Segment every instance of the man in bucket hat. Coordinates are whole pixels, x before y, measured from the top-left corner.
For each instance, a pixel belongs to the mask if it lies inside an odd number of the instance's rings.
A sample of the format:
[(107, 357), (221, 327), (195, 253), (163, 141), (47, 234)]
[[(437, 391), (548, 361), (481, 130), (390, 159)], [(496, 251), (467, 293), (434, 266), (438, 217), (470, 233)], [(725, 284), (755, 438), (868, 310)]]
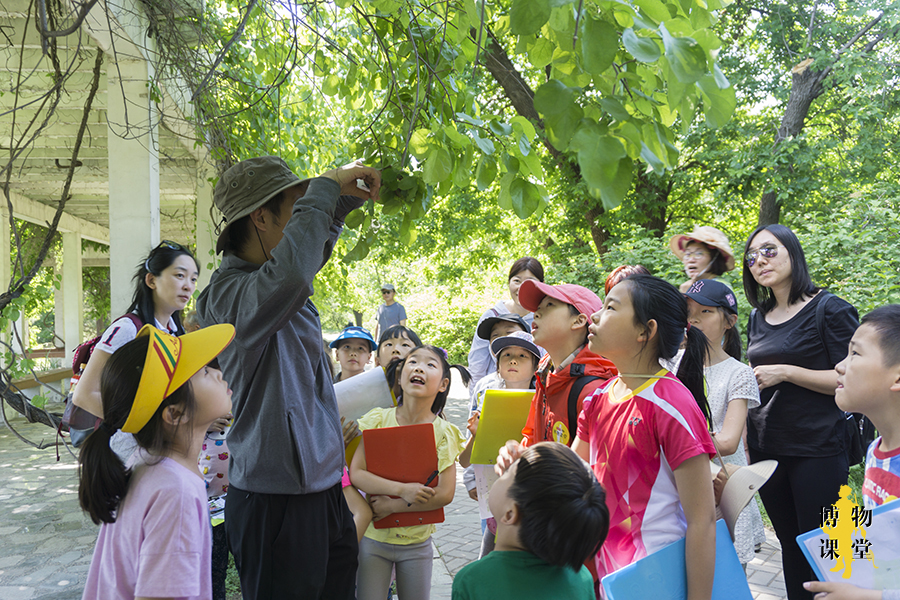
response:
[(358, 548), (354, 522), (340, 489), (344, 450), (339, 416), (317, 310), (311, 299), (313, 278), (329, 257), (348, 213), (370, 198), (377, 199), (381, 181), (379, 172), (357, 162), (308, 180), (300, 180), (280, 157), (268, 156), (241, 161), (225, 172), (215, 187), (214, 202), (227, 224), (218, 239), (217, 250), (225, 255), (196, 305), (202, 323), (232, 323), (236, 330), (235, 342), (218, 359), (233, 388), (234, 423), (227, 439), (231, 452), (226, 520), (228, 543), (239, 571), (243, 598), (354, 598)]

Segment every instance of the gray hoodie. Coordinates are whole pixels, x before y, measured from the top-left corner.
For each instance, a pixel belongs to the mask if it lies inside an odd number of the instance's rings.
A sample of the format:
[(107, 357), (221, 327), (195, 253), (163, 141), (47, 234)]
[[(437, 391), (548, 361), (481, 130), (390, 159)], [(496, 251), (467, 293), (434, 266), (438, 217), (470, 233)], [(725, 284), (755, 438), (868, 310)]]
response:
[(362, 203), (361, 199), (339, 195), (339, 184), (327, 178), (312, 178), (305, 196), (297, 200), (283, 236), (267, 262), (259, 266), (227, 253), (197, 301), (197, 312), (202, 324), (232, 323), (236, 330), (234, 341), (219, 357), (220, 366), (233, 391), (234, 422), (227, 441), (230, 450), (229, 483), (242, 490), (271, 494), (303, 494), (320, 492), (339, 483), (344, 461), (344, 446), (329, 364), (324, 353), (321, 328), (317, 309), (311, 301), (313, 278), (330, 256), (347, 214)]

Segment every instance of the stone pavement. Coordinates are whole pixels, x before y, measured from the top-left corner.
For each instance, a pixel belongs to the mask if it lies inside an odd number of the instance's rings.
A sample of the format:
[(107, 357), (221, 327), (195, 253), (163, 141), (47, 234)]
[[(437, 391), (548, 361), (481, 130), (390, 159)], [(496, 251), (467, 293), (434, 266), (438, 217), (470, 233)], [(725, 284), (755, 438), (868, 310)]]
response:
[[(67, 452), (61, 449), (58, 463), (54, 447), (38, 450), (26, 445), (0, 423), (0, 600), (78, 600), (81, 595), (98, 529), (80, 510), (77, 499), (77, 461)], [(477, 558), (480, 538), (480, 526), (476, 502), (468, 498), (459, 468), (457, 490), (453, 503), (445, 508), (446, 521), (439, 525), (435, 538), (432, 599), (447, 600), (451, 595), (452, 578), (462, 566)], [(776, 600), (785, 596), (780, 564), (780, 547), (772, 532), (767, 530), (767, 542), (748, 568), (748, 577), (755, 600)], [(455, 380), (446, 412), (451, 422), (464, 430), (467, 414), (467, 399), (465, 389)], [(19, 414), (7, 409), (7, 415), (16, 430), (32, 440), (52, 443), (55, 434), (46, 426), (26, 423)]]
[[(62, 448), (58, 463), (54, 447), (41, 450), (33, 448), (20, 441), (0, 423), (0, 563), (0, 597), (4, 600), (74, 600), (80, 598), (89, 566), (98, 529), (80, 509), (77, 497), (77, 461)], [(17, 431), (32, 441), (52, 443), (56, 433), (43, 424), (29, 424), (17, 413), (7, 408), (6, 415)]]

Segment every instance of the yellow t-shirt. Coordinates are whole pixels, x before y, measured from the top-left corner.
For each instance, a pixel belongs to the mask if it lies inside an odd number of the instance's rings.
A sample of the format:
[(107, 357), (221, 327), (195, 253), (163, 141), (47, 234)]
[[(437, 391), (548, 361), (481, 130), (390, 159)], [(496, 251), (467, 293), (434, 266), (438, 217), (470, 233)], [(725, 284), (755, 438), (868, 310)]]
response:
[[(438, 462), (438, 471), (442, 472), (454, 463), (464, 447), (466, 442), (458, 428), (444, 419), (437, 417), (433, 421)], [(399, 545), (407, 545), (425, 542), (436, 530), (436, 525), (432, 524), (380, 529), (375, 529), (374, 525), (370, 524), (364, 536), (375, 541)], [(357, 421), (360, 430), (375, 429), (399, 426), (396, 416), (396, 408), (375, 408), (367, 413)]]

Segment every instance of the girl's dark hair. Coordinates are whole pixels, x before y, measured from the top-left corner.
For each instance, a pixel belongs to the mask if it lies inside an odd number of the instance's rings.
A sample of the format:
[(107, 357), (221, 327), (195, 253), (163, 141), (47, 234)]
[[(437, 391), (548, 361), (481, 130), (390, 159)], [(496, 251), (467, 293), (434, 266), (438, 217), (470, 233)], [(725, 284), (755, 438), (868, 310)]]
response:
[[(79, 455), (79, 501), (82, 509), (88, 513), (95, 524), (115, 522), (117, 508), (126, 494), (131, 473), (110, 447), (110, 437), (125, 424), (134, 402), (147, 354), (150, 336), (141, 336), (119, 348), (110, 358), (102, 372), (100, 388), (105, 419), (102, 425), (85, 440)], [(135, 436), (138, 445), (153, 455), (160, 456), (172, 449), (173, 435), (167, 430), (162, 418), (162, 412), (168, 406), (181, 404), (189, 421), (195, 413), (196, 403), (190, 383), (188, 381), (165, 399), (148, 422)]]
[[(180, 256), (187, 256), (192, 259), (199, 273), (200, 269), (199, 263), (189, 249), (177, 243), (164, 241), (150, 252), (146, 259), (139, 266), (134, 276), (136, 286), (132, 302), (128, 309), (128, 312), (136, 311), (143, 323), (155, 325), (155, 309), (152, 289), (146, 283), (147, 274), (158, 276)], [(181, 311), (177, 311), (172, 316), (176, 326), (176, 335), (184, 335)]]
[[(803, 250), (797, 237), (791, 229), (779, 224), (758, 226), (749, 236), (744, 247), (744, 256), (749, 251), (751, 242), (763, 230), (769, 231), (784, 247), (790, 258), (792, 272), (791, 277), (791, 287), (787, 304), (792, 305), (800, 301), (806, 296), (814, 295), (820, 288), (814, 284), (811, 278)], [(770, 289), (761, 285), (755, 280), (745, 259), (743, 259), (743, 285), (746, 297), (751, 306), (757, 309), (764, 314), (770, 311), (776, 305), (776, 300)]]
[[(738, 327), (737, 321), (729, 328), (725, 330), (722, 344), (724, 349), (727, 354), (739, 361), (742, 361), (742, 344)], [(725, 319), (729, 319), (733, 313), (719, 306), (718, 309)]]
[[(234, 254), (241, 253), (251, 240), (256, 242), (257, 238), (253, 231), (253, 226), (249, 214), (235, 221), (228, 229), (228, 235), (225, 241), (224, 251)], [(275, 226), (280, 224), (279, 218), (284, 202), (288, 197), (283, 190), (261, 206), (271, 213)]]
[(527, 270), (533, 274), (540, 282), (544, 282), (544, 270), (542, 264), (536, 259), (529, 256), (525, 256), (515, 261), (509, 270), (508, 281), (509, 281), (518, 274)]
[[(390, 363), (388, 369), (393, 369), (388, 379), (394, 390), (398, 406), (402, 404), (402, 389), (397, 380), (405, 365), (407, 358), (417, 351), (423, 349), (437, 356), (441, 364), (442, 370), (442, 377), (450, 380), (451, 376), (450, 370), (454, 368), (458, 370), (466, 387), (469, 383), (472, 377), (464, 366), (456, 364), (451, 365), (448, 361), (446, 351), (438, 346), (420, 344), (411, 350), (405, 359), (396, 359)], [(432, 405), (431, 412), (437, 415), (443, 416), (442, 412), (451, 388), (449, 384), (444, 391), (438, 392)]]
[(379, 338), (376, 353), (380, 350), (381, 346), (388, 340), (392, 338), (401, 338), (410, 340), (417, 346), (422, 345), (420, 338), (412, 329), (402, 325), (395, 325), (382, 332)]
[(628, 277), (639, 274), (650, 275), (650, 271), (645, 267), (641, 265), (621, 265), (612, 271), (606, 278), (604, 288), (605, 294), (609, 294), (610, 290), (617, 284)]
[(711, 417), (704, 386), (704, 367), (709, 351), (709, 345), (706, 336), (696, 327), (687, 328), (688, 311), (687, 298), (671, 284), (657, 277), (645, 275), (635, 275), (622, 282), (629, 287), (636, 324), (646, 328), (652, 319), (657, 322), (656, 343), (657, 358), (668, 360), (675, 356), (682, 343), (686, 339), (685, 351), (676, 375), (695, 398), (708, 423), (711, 424)]
[(728, 271), (727, 264), (727, 260), (725, 256), (720, 250), (701, 241), (692, 239), (687, 241), (685, 244), (685, 248), (692, 244), (700, 245), (712, 255), (712, 259), (706, 271), (719, 277), (720, 276)]
[(607, 536), (609, 525), (609, 513), (603, 488), (583, 461), (569, 448), (562, 444), (543, 441), (526, 449), (519, 459), (514, 478), (508, 490), (509, 496), (517, 506), (519, 514), (519, 536), (524, 548), (551, 565), (568, 566), (577, 572), (586, 559), (596, 554)]

